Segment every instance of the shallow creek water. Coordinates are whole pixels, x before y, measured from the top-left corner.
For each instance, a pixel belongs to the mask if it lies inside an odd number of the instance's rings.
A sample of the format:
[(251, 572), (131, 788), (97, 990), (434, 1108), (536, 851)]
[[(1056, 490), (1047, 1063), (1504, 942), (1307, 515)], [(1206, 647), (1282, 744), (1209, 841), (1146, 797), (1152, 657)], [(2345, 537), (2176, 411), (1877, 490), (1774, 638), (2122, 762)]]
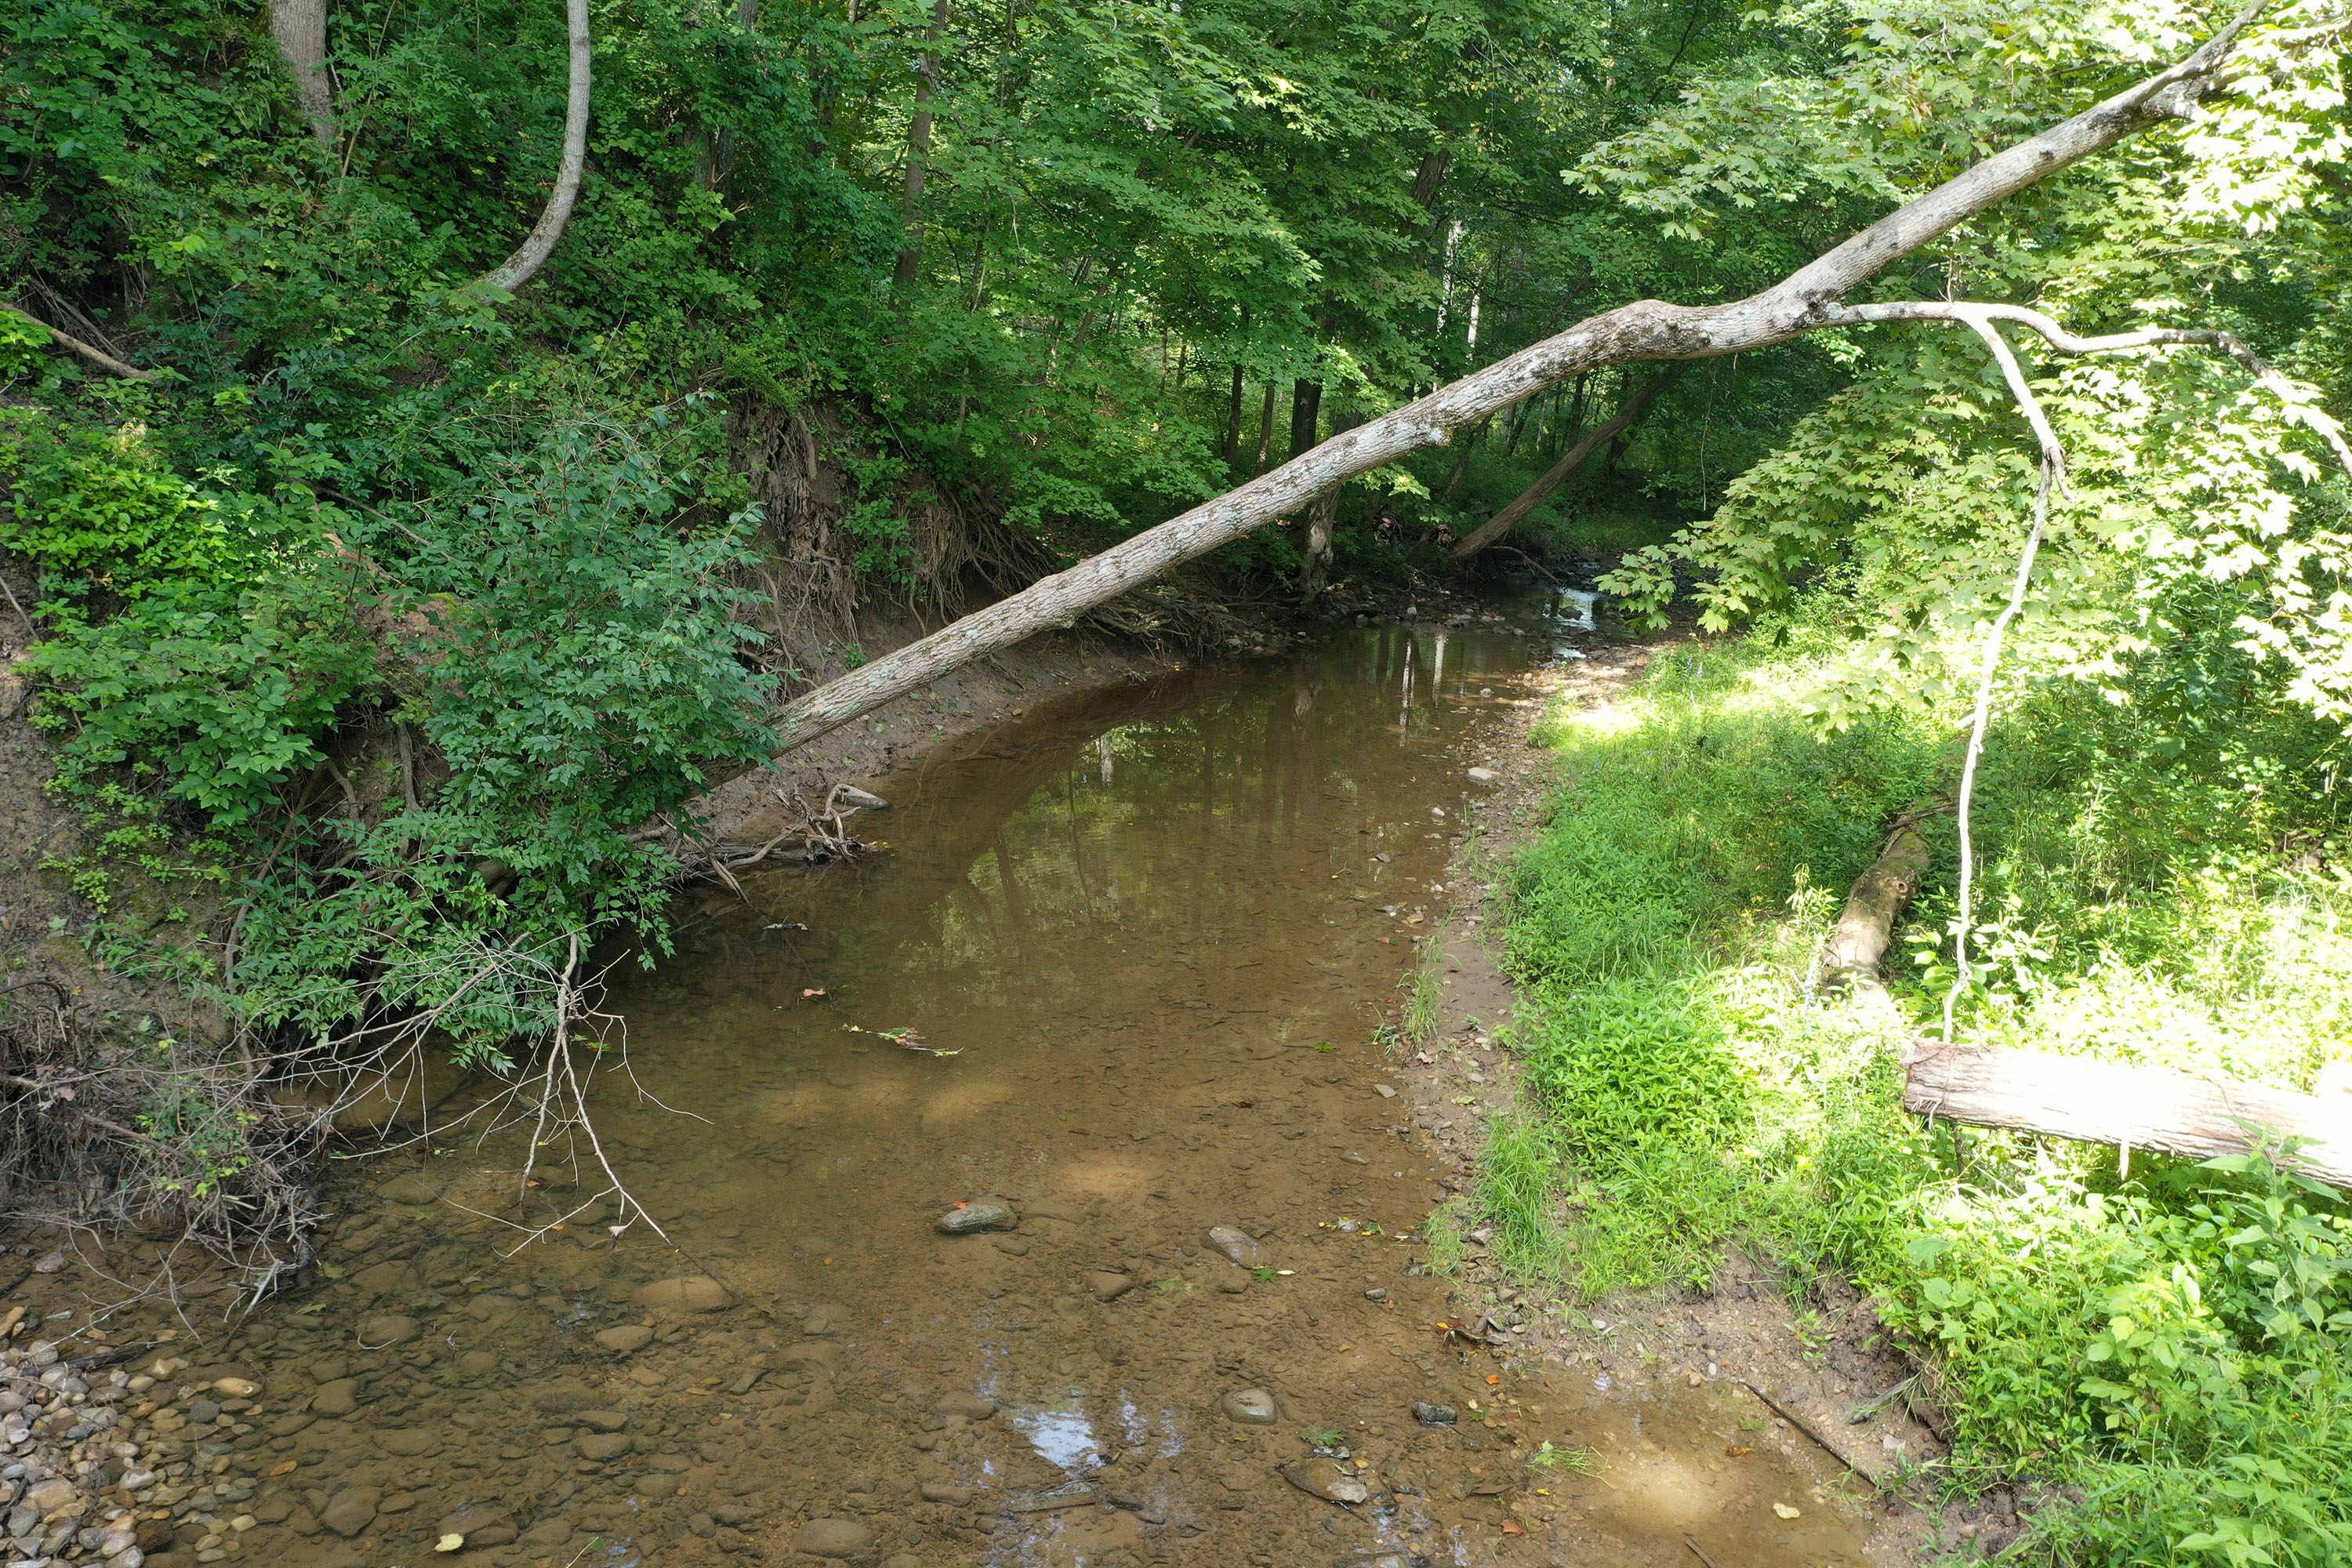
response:
[[(253, 1421), (291, 1473), (262, 1482), (263, 1523), (212, 1551), (298, 1563), (423, 1562), (446, 1529), (472, 1524), (460, 1563), (878, 1562), (891, 1564), (1672, 1563), (1772, 1568), (1859, 1563), (1866, 1527), (1832, 1467), (1729, 1381), (1651, 1366), (1633, 1342), (1575, 1368), (1447, 1338), (1457, 1315), (1418, 1230), (1447, 1190), (1372, 1037), (1437, 910), (1465, 812), (1465, 769), (1500, 753), (1501, 714), (1567, 636), (1566, 616), (1503, 628), (1367, 627), (1302, 651), (1086, 695), (982, 733), (877, 786), (894, 804), (856, 822), (887, 849), (860, 862), (761, 875), (681, 910), (680, 952), (650, 974), (622, 974), (608, 1004), (627, 1052), (597, 1078), (598, 1126), (625, 1181), (676, 1249), (604, 1198), (512, 1255), (524, 1232), (603, 1187), (591, 1169), (552, 1164), (521, 1204), (518, 1134), (446, 1143), (417, 1171), (346, 1195), (325, 1304), (259, 1331), (245, 1363), (270, 1381)], [(1309, 1495), (1283, 1468), (1320, 1457), (1363, 1483), (1354, 1506)], [(1011, 1233), (942, 1236), (940, 1215), (990, 1199), (1020, 1215)], [(1273, 1396), (1271, 1425), (1234, 1420), (1223, 1402), (1245, 1388)], [(1216, 1226), (1247, 1232), (1256, 1266), (1232, 1264), (1206, 1238)], [(1415, 1400), (1454, 1406), (1451, 1426), (1416, 1421)], [(911, 1029), (936, 1055), (907, 1049), (881, 1032)]]

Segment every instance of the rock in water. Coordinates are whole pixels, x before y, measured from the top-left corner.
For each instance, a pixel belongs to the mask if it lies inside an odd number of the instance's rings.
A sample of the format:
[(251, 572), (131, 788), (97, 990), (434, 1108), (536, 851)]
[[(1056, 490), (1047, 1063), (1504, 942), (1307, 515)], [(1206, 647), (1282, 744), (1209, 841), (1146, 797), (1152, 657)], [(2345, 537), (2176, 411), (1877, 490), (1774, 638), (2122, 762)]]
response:
[(1455, 1408), (1446, 1405), (1423, 1401), (1415, 1401), (1412, 1407), (1413, 1416), (1421, 1424), (1427, 1426), (1454, 1426), (1457, 1423), (1458, 1414)]
[(642, 1325), (624, 1325), (598, 1331), (593, 1337), (601, 1347), (616, 1353), (628, 1353), (643, 1348), (654, 1339), (652, 1329)]
[(866, 810), (888, 809), (890, 803), (879, 796), (853, 785), (843, 785), (837, 790), (835, 798), (840, 805)]
[(1105, 1270), (1090, 1273), (1087, 1278), (1088, 1288), (1097, 1300), (1106, 1302), (1115, 1300), (1134, 1288), (1138, 1282), (1132, 1276)]
[(1222, 1400), (1222, 1408), (1227, 1417), (1238, 1423), (1258, 1425), (1272, 1425), (1279, 1418), (1276, 1401), (1268, 1392), (1253, 1388), (1230, 1392)]
[(1497, 784), (1502, 782), (1502, 775), (1496, 771), (1481, 767), (1474, 767), (1466, 771), (1466, 776), (1471, 782), (1486, 785)]
[(478, 1548), (505, 1544), (517, 1539), (519, 1531), (509, 1510), (496, 1502), (469, 1503), (443, 1517), (436, 1528), (439, 1537), (458, 1536), (464, 1547)]
[(1263, 1261), (1263, 1251), (1258, 1243), (1246, 1233), (1235, 1227), (1221, 1226), (1211, 1229), (1206, 1236), (1207, 1244), (1235, 1266), (1255, 1267)]
[(731, 1303), (728, 1290), (719, 1281), (706, 1276), (688, 1276), (652, 1282), (639, 1288), (633, 1298), (641, 1304), (660, 1310), (703, 1312), (722, 1310)]
[(362, 1533), (375, 1521), (382, 1493), (374, 1488), (347, 1487), (332, 1498), (320, 1517), (320, 1522), (340, 1535), (349, 1538)]
[(814, 1520), (800, 1527), (789, 1539), (793, 1550), (816, 1556), (838, 1559), (851, 1557), (866, 1551), (872, 1540), (872, 1532), (866, 1526), (855, 1521), (835, 1518)]
[(404, 1315), (380, 1314), (361, 1320), (354, 1330), (362, 1348), (371, 1350), (382, 1349), (414, 1339), (420, 1330), (416, 1320)]
[(985, 1201), (976, 1201), (951, 1210), (935, 1222), (935, 1229), (945, 1235), (963, 1235), (992, 1231), (1011, 1231), (1019, 1225), (1019, 1215), (1005, 1205)]
[(1370, 1494), (1369, 1486), (1342, 1468), (1338, 1462), (1328, 1458), (1317, 1458), (1285, 1466), (1281, 1473), (1294, 1486), (1317, 1497), (1341, 1503), (1357, 1504), (1369, 1500)]
[(993, 1402), (974, 1394), (953, 1391), (934, 1401), (933, 1410), (941, 1416), (958, 1416), (969, 1421), (987, 1420), (996, 1414), (998, 1407)]
[(412, 1173), (394, 1177), (379, 1187), (376, 1194), (389, 1202), (412, 1205), (431, 1205), (441, 1196), (438, 1187), (424, 1176)]

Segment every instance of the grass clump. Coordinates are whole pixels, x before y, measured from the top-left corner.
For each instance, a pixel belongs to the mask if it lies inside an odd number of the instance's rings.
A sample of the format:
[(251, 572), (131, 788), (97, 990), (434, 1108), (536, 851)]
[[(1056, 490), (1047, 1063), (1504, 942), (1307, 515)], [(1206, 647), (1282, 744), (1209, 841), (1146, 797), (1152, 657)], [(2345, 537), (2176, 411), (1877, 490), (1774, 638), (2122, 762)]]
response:
[[(1809, 688), (1820, 667), (1801, 629), (1665, 658), (1632, 701), (1597, 715), (1551, 714), (1541, 734), (1561, 759), (1552, 817), (1517, 865), (1507, 949), (1529, 997), (1517, 1037), (1530, 1102), (1496, 1123), (1477, 1201), (1507, 1265), (1585, 1300), (1629, 1287), (1704, 1283), (1727, 1244), (1853, 1278), (1920, 1359), (1956, 1426), (1955, 1480), (2028, 1478), (2074, 1489), (2082, 1505), (2043, 1513), (2022, 1555), (2048, 1563), (2340, 1564), (2352, 1560), (2352, 1384), (2341, 1359), (2352, 1329), (2352, 1215), (2337, 1194), (2292, 1174), (2290, 1150), (2194, 1164), (2013, 1134), (1927, 1128), (1900, 1110), (1900, 1047), (1934, 1019), (1952, 976), (1950, 822), (1882, 995), (1817, 995), (1812, 963), (1846, 889), (1901, 809), (1949, 785), (1953, 714), (1927, 702), (1885, 708), (1840, 733), (1818, 726)], [(2215, 1070), (2299, 1089), (2352, 1036), (2352, 879), (2336, 870), (2331, 750), (2292, 711), (2258, 706), (2187, 744), (2158, 706), (2060, 689), (2029, 695), (1997, 727), (1978, 797), (1979, 966), (1958, 1007), (1967, 1040)]]

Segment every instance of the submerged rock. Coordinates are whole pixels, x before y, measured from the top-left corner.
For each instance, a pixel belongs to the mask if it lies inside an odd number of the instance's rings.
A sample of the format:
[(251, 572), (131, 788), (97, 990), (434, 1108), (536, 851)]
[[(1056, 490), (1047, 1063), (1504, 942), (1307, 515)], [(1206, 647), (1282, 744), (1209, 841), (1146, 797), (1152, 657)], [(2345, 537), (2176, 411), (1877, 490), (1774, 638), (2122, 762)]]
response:
[(725, 1286), (718, 1280), (706, 1276), (687, 1276), (652, 1282), (639, 1288), (633, 1295), (638, 1303), (660, 1310), (697, 1312), (711, 1312), (724, 1310), (732, 1300)]
[(1317, 1458), (1284, 1466), (1281, 1473), (1292, 1485), (1317, 1497), (1340, 1503), (1357, 1504), (1368, 1501), (1371, 1493), (1368, 1484), (1346, 1470), (1336, 1460), (1327, 1458)]
[(628, 1353), (643, 1348), (654, 1339), (654, 1332), (650, 1328), (636, 1323), (600, 1331), (592, 1337), (601, 1347), (616, 1353)]
[(1105, 1270), (1089, 1273), (1087, 1282), (1089, 1289), (1097, 1300), (1108, 1302), (1115, 1300), (1135, 1288), (1138, 1279), (1129, 1275)]
[(945, 1235), (963, 1235), (992, 1231), (1011, 1231), (1019, 1225), (1019, 1216), (1012, 1208), (1002, 1204), (982, 1200), (964, 1205), (943, 1215), (935, 1223), (934, 1228)]
[(789, 1539), (793, 1550), (813, 1555), (832, 1558), (847, 1558), (865, 1552), (872, 1542), (872, 1531), (866, 1525), (852, 1520), (829, 1518), (812, 1521), (797, 1529)]

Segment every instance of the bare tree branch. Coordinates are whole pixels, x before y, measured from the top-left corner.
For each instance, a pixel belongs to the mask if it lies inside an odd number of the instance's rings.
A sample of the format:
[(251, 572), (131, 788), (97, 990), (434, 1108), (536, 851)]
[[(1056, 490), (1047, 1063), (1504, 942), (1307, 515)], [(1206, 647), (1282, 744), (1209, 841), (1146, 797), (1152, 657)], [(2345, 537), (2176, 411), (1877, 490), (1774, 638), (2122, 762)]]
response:
[(0, 306), (0, 310), (32, 323), (48, 332), (53, 342), (77, 353), (112, 374), (126, 378), (143, 381), (153, 381), (159, 373), (132, 366), (14, 306)]
[(1581, 371), (1633, 360), (1706, 358), (1783, 342), (1832, 322), (1848, 293), (1892, 262), (1949, 232), (1969, 218), (2145, 129), (2191, 112), (2201, 99), (2221, 88), (2221, 67), (2267, 0), (2254, 0), (2223, 29), (2179, 62), (1969, 169), (1856, 235), (1769, 289), (1741, 300), (1700, 308), (1646, 300), (1599, 315), (1295, 458), (1276, 469), (791, 701), (776, 716), (784, 746), (796, 748), (969, 661), (1076, 618), (1160, 574), (1292, 512), (1329, 487), (1423, 448), (1449, 444), (1457, 431)]
[[(2021, 306), (1992, 303), (1902, 301), (1850, 307), (1840, 313), (1839, 320), (1855, 324), (1908, 321), (1967, 321), (1991, 343), (1999, 341), (1987, 323), (2007, 321), (2028, 327), (2042, 337), (2054, 351), (2071, 355), (2121, 352), (2142, 347), (2182, 345), (2210, 347), (2229, 355), (2289, 407), (2308, 408), (2308, 401), (2293, 384), (2233, 334), (2221, 330), (2150, 328), (2095, 337), (2074, 335), (2048, 315)], [(2305, 422), (2327, 442), (2347, 476), (2352, 476), (2352, 448), (2336, 422), (2321, 415)], [(2039, 417), (2039, 407), (2023, 390), (2005, 345), (1996, 349), (2014, 395), (2032, 417)], [(2055, 439), (2044, 439), (2045, 452)]]
[(512, 293), (525, 286), (545, 264), (562, 236), (575, 204), (583, 179), (592, 91), (592, 52), (588, 0), (565, 0), (569, 29), (569, 77), (565, 135), (556, 186), (530, 234), (508, 260), (483, 276), (478, 282)]

